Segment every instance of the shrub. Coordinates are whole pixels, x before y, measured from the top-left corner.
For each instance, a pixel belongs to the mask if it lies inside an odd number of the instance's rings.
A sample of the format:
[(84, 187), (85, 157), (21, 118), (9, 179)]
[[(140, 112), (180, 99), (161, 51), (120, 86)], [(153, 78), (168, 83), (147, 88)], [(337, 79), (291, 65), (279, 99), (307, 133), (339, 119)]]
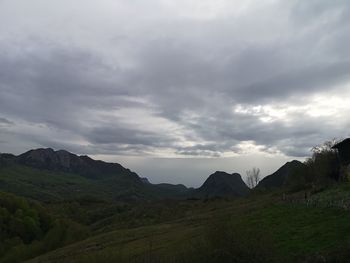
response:
[(299, 168), (294, 171), (289, 178), (288, 183), (291, 189), (296, 190), (300, 190), (304, 188), (311, 187), (319, 189), (340, 180), (340, 164), (338, 158), (337, 152), (331, 147), (338, 141), (334, 140), (332, 141), (328, 141), (321, 145), (317, 146), (312, 149), (312, 156), (304, 162), (305, 166)]

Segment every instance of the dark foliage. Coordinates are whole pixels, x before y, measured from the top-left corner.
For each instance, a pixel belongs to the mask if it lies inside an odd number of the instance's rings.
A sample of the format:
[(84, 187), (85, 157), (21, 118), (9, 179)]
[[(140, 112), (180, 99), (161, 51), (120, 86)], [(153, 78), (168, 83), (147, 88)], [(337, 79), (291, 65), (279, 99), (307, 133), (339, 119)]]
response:
[(18, 243), (28, 244), (34, 240), (38, 240), (41, 239), (51, 226), (52, 220), (50, 216), (44, 211), (44, 209), (37, 204), (31, 204), (23, 198), (17, 197), (13, 195), (5, 193), (0, 193), (0, 234), (1, 238), (0, 243), (0, 256), (12, 245)]
[(340, 176), (340, 165), (337, 153), (332, 147), (336, 141), (326, 141), (323, 145), (314, 147), (312, 150), (312, 157), (305, 161), (305, 167), (297, 172), (300, 174), (296, 176), (299, 181), (303, 179), (305, 184), (314, 187), (324, 187), (342, 179)]
[(62, 219), (56, 219), (46, 211), (46, 209), (34, 202), (30, 202), (23, 198), (11, 194), (0, 192), (0, 262), (20, 262), (25, 259), (41, 254), (67, 244), (72, 243), (87, 236), (87, 230), (79, 224), (70, 220)]

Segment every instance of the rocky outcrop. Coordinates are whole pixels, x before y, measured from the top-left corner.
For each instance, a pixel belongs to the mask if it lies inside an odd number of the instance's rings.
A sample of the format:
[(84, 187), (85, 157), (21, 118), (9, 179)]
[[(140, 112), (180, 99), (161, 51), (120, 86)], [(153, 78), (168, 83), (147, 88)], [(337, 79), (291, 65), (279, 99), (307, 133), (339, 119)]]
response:
[(93, 179), (97, 179), (116, 176), (126, 175), (135, 180), (141, 182), (141, 180), (136, 173), (130, 171), (117, 163), (109, 163), (92, 159), (87, 156), (79, 156), (64, 150), (55, 151), (49, 147), (45, 149), (41, 149), (31, 150), (18, 156), (16, 159), (21, 164), (35, 168), (51, 170), (53, 171), (66, 172), (78, 174), (85, 177)]

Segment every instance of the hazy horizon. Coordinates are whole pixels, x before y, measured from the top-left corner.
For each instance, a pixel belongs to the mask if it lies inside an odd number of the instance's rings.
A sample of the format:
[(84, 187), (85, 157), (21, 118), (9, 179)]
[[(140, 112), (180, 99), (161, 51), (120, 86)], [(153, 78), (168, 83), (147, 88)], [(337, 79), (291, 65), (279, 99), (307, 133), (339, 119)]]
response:
[(133, 1), (110, 0), (90, 1), (0, 0), (0, 151), (18, 154), (33, 148), (46, 147), (64, 149), (77, 154), (86, 154), (97, 159), (117, 162), (154, 182), (182, 183), (188, 186), (198, 186), (213, 171), (239, 172), (243, 177), (248, 169), (259, 166), (263, 176), (270, 174), (286, 162), (295, 159), (302, 160), (309, 156), (312, 147), (332, 138), (350, 137), (350, 73), (350, 51), (348, 47), (350, 32), (350, 2), (343, 0), (336, 1), (268, 0), (263, 1), (241, 0), (198, 1), (190, 0), (171, 1), (167, 0)]
[[(229, 173), (239, 173), (245, 181), (247, 171), (255, 167), (260, 169), (262, 179), (276, 171), (287, 162), (292, 161), (285, 156), (268, 156), (260, 154), (260, 155), (239, 156), (235, 157), (209, 158), (157, 158), (133, 157), (102, 155), (88, 155), (95, 160), (102, 160), (108, 162), (118, 163), (136, 173), (141, 177), (145, 177), (153, 184), (163, 183), (182, 184), (188, 187), (200, 187), (208, 177), (211, 174), (217, 171), (223, 171)], [(18, 155), (25, 152), (10, 153)], [(294, 158), (302, 162), (303, 158)], [(52, 149), (56, 151), (66, 149)], [(173, 176), (174, 171), (176, 171), (176, 176)], [(30, 150), (36, 150), (34, 148)]]

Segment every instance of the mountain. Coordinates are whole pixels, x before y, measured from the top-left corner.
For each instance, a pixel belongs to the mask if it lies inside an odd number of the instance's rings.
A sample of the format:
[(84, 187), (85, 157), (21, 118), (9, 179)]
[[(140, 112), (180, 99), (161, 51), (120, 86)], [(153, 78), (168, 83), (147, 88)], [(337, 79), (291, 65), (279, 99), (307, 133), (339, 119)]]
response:
[(50, 148), (42, 149), (31, 150), (18, 156), (7, 154), (0, 154), (0, 190), (12, 193), (41, 201), (52, 202), (63, 200), (69, 200), (88, 197), (100, 200), (115, 201), (130, 201), (151, 200), (169, 198), (184, 198), (188, 189), (184, 186), (166, 184), (154, 185), (141, 178), (135, 173), (117, 163), (110, 163), (91, 159), (89, 156), (79, 156), (63, 150), (55, 151)]
[(290, 178), (290, 177), (296, 170), (304, 167), (305, 165), (299, 161), (295, 160), (292, 161), (285, 164), (275, 172), (272, 174), (267, 176), (260, 181), (256, 187), (258, 189), (268, 189), (279, 188), (285, 186)]
[(78, 174), (84, 177), (94, 179), (99, 179), (109, 177), (126, 175), (130, 177), (130, 180), (133, 180), (141, 182), (141, 180), (137, 174), (124, 167), (117, 163), (110, 163), (91, 159), (89, 156), (79, 156), (64, 150), (55, 151), (50, 148), (42, 149), (31, 150), (18, 156), (16, 159), (21, 164), (35, 168), (44, 169), (55, 171), (73, 173)]
[(208, 178), (200, 188), (194, 190), (194, 197), (218, 197), (227, 196), (238, 197), (247, 195), (249, 193), (249, 189), (242, 179), (240, 174), (236, 173), (230, 174), (220, 171), (216, 171), (215, 173), (211, 174)]
[(181, 184), (175, 185), (165, 183), (161, 184), (151, 184), (147, 178), (141, 178), (135, 173), (117, 163), (111, 163), (95, 160), (87, 156), (79, 156), (64, 150), (60, 150), (56, 151), (50, 148), (31, 150), (17, 156), (9, 154), (0, 154), (0, 190), (9, 192), (42, 201), (49, 202), (63, 200), (69, 200), (88, 197), (102, 200), (125, 201), (151, 200), (168, 198), (172, 199), (185, 198), (192, 196), (201, 198), (219, 196), (244, 196), (250, 191), (239, 174), (229, 174), (222, 172), (217, 172), (211, 175), (199, 189), (190, 189)]

